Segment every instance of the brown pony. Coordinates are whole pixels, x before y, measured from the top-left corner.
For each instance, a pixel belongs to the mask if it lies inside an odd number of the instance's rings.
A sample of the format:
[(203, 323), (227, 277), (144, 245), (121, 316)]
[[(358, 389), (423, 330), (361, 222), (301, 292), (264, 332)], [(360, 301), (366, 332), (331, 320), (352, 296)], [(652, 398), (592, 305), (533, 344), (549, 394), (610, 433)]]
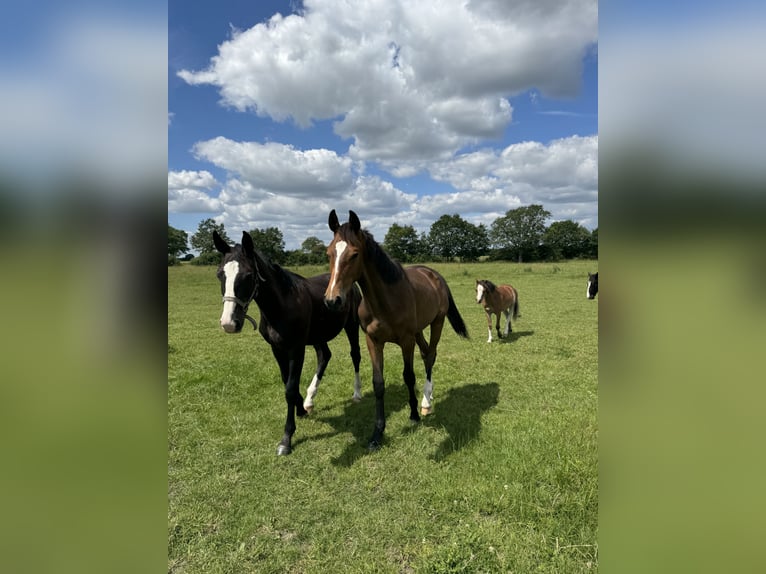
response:
[[(511, 317), (515, 320), (519, 315), (518, 291), (510, 285), (505, 284), (497, 285), (488, 280), (480, 280), (476, 279), (476, 300), (478, 304), (482, 304), (487, 316), (488, 332), (488, 343), (492, 343), (492, 333), (491, 316), (494, 312), (496, 316), (496, 328), (499, 339), (507, 336), (512, 330), (511, 321)], [(500, 315), (502, 312), (505, 316), (506, 321), (504, 330), (501, 334), (500, 327)]]
[[(325, 304), (332, 309), (342, 307), (357, 281), (364, 297), (359, 307), (360, 324), (365, 332), (373, 370), (373, 384), (376, 401), (376, 416), (374, 430), (367, 448), (374, 450), (380, 447), (385, 426), (383, 360), (385, 343), (392, 342), (400, 346), (404, 364), (403, 378), (409, 392), (410, 420), (416, 422), (420, 420), (415, 392), (416, 378), (413, 367), (414, 348), (416, 343), (425, 365), (426, 377), (421, 405), (421, 414), (426, 415), (432, 411), (432, 370), (436, 357), (436, 350), (446, 317), (458, 335), (468, 338), (467, 330), (444, 278), (434, 270), (420, 265), (405, 268), (390, 258), (368, 231), (362, 229), (358, 216), (351, 210), (348, 222), (340, 225), (335, 210), (331, 211), (328, 222), (334, 237), (327, 249), (331, 274), (325, 294)], [(430, 342), (426, 341), (422, 331), (430, 325)]]

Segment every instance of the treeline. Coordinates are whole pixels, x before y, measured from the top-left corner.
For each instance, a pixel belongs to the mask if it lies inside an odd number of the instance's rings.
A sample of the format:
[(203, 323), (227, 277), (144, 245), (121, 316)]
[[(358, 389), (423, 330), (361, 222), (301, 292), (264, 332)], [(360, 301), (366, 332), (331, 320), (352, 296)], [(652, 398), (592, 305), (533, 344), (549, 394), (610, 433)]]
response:
[[(540, 205), (531, 205), (510, 210), (493, 222), (490, 227), (472, 224), (457, 214), (442, 216), (432, 224), (428, 232), (417, 233), (413, 226), (393, 224), (386, 233), (382, 244), (392, 256), (402, 262), (450, 261), (507, 260), (520, 262), (545, 261), (579, 258), (598, 258), (598, 229), (591, 231), (571, 220), (558, 221), (545, 226), (551, 214)], [(171, 266), (181, 260), (190, 260), (192, 264), (217, 265), (220, 261), (220, 256), (213, 245), (212, 234), (215, 230), (230, 243), (223, 224), (207, 218), (200, 223), (197, 232), (189, 238), (186, 232), (168, 226), (168, 262)], [(254, 229), (249, 231), (258, 249), (273, 261), (282, 265), (293, 266), (314, 264), (321, 265), (327, 263), (326, 246), (319, 238), (313, 236), (306, 238), (298, 250), (286, 250), (282, 233), (276, 226), (263, 229)], [(190, 255), (180, 256), (189, 250), (189, 243), (201, 254), (196, 257)]]

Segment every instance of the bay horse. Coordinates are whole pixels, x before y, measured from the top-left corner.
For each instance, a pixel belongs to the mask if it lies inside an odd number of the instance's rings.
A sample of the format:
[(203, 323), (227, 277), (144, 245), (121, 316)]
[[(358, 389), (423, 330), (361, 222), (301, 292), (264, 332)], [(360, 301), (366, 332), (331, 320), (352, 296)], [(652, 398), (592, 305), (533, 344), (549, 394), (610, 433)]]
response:
[[(488, 333), (488, 343), (492, 342), (492, 332), (491, 315), (496, 314), (496, 328), (498, 337), (502, 338), (508, 335), (512, 330), (511, 319), (519, 318), (519, 308), (518, 293), (515, 288), (507, 284), (495, 285), (491, 280), (480, 280), (476, 279), (476, 302), (483, 305), (487, 317)], [(502, 334), (500, 328), (500, 317), (501, 313), (505, 315), (505, 326)]]
[[(246, 314), (250, 302), (255, 301), (261, 313), (259, 331), (270, 347), (279, 367), (285, 390), (287, 413), (284, 434), (277, 447), (277, 455), (286, 455), (292, 452), (291, 439), (296, 429), (295, 414), (301, 417), (311, 412), (318, 387), (331, 356), (327, 343), (344, 330), (351, 346), (350, 352), (355, 372), (353, 400), (361, 400), (361, 386), (359, 374), (360, 359), (358, 306), (361, 299), (359, 288), (351, 289), (346, 302), (331, 309), (324, 304), (324, 295), (330, 276), (326, 274), (305, 278), (272, 263), (255, 249), (252, 238), (247, 232), (243, 232), (242, 243), (230, 247), (215, 230), (212, 237), (216, 248), (224, 256), (217, 272), (223, 297), (223, 311), (219, 322), (226, 333), (240, 333), (245, 320), (256, 322)], [(317, 368), (304, 401), (299, 389), (306, 345), (313, 346), (317, 359)]]
[[(421, 405), (421, 414), (426, 415), (432, 412), (433, 388), (432, 371), (444, 323), (446, 317), (458, 335), (468, 339), (466, 326), (457, 308), (445, 279), (433, 269), (420, 265), (404, 268), (387, 254), (368, 231), (361, 228), (361, 223), (355, 212), (349, 211), (349, 221), (341, 225), (334, 209), (327, 220), (334, 237), (327, 249), (331, 273), (330, 280), (325, 293), (325, 304), (333, 310), (347, 305), (356, 281), (364, 294), (359, 309), (359, 319), (365, 334), (372, 365), (376, 409), (374, 430), (368, 445), (369, 450), (377, 450), (381, 445), (385, 427), (383, 362), (385, 342), (396, 343), (401, 349), (404, 365), (403, 378), (409, 392), (410, 420), (414, 423), (420, 420), (415, 392), (416, 378), (413, 367), (414, 348), (417, 344), (425, 365), (426, 377)], [(422, 330), (430, 325), (430, 342), (426, 341)]]
[(594, 274), (588, 273), (588, 280), (586, 294), (587, 299), (594, 299), (598, 292), (598, 271)]

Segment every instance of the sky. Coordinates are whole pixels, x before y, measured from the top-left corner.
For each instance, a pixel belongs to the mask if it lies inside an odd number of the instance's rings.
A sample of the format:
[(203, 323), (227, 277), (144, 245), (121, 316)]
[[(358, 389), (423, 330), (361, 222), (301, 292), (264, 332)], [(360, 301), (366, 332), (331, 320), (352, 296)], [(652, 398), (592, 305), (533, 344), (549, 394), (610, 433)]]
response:
[(329, 242), (328, 213), (335, 208), (343, 222), (351, 209), (381, 242), (391, 224), (410, 225), (421, 233), (442, 215), (456, 213), (472, 223), (489, 225), (512, 208), (539, 203), (552, 213), (549, 222), (571, 219), (590, 229), (598, 228), (598, 8), (596, 0), (545, 1), (443, 0), (349, 2), (340, 0), (190, 3), (171, 0), (168, 15), (168, 223), (193, 235), (203, 218), (222, 222), (231, 240), (238, 240), (243, 230), (278, 226), (288, 249), (297, 249), (309, 235)]

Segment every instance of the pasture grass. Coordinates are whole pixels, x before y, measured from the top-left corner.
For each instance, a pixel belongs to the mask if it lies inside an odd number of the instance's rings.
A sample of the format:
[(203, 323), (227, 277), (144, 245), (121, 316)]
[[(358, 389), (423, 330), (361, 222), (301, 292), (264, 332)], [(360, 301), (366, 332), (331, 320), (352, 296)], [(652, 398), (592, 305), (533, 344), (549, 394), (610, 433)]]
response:
[[(597, 261), (575, 261), (554, 263), (431, 264), (446, 277), (472, 338), (464, 341), (446, 324), (434, 369), (434, 413), (411, 426), (399, 347), (388, 344), (385, 353), (387, 427), (382, 450), (369, 454), (365, 448), (372, 430), (374, 407), (370, 362), (361, 332), (363, 402), (351, 402), (353, 370), (344, 334), (331, 342), (332, 357), (310, 416), (299, 420), (290, 457), (275, 456), (286, 413), (282, 383), (269, 347), (247, 323), (242, 333), (228, 336), (219, 328), (220, 294), (214, 268), (185, 265), (168, 268), (168, 480), (168, 572), (189, 573), (297, 572), (312, 573), (594, 572), (598, 570), (597, 519), (597, 404), (598, 304), (585, 298), (587, 272), (597, 270)], [(510, 338), (488, 344), (485, 312), (474, 302), (476, 278), (514, 285), (518, 289), (521, 315)], [(308, 347), (300, 391), (304, 392), (316, 366), (313, 350)], [(325, 271), (324, 266), (293, 269), (304, 276)], [(418, 391), (422, 389), (424, 369), (417, 356)]]

